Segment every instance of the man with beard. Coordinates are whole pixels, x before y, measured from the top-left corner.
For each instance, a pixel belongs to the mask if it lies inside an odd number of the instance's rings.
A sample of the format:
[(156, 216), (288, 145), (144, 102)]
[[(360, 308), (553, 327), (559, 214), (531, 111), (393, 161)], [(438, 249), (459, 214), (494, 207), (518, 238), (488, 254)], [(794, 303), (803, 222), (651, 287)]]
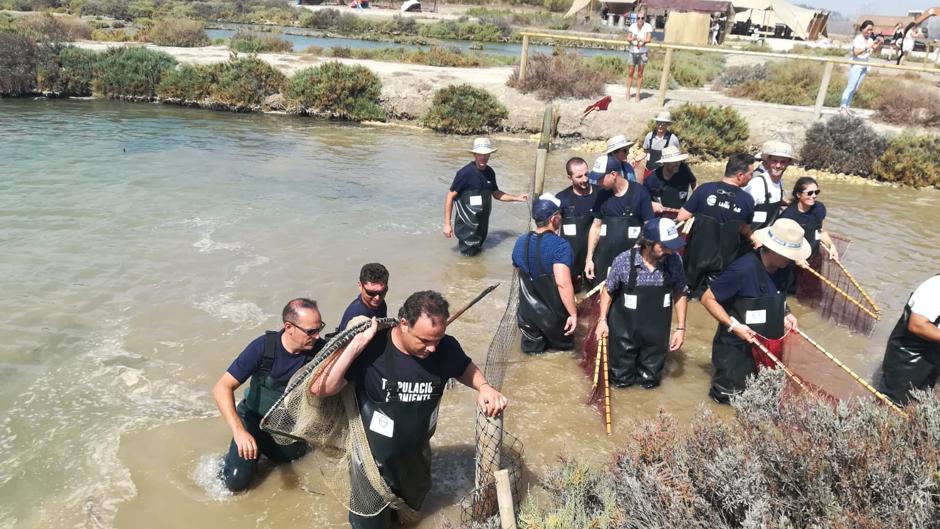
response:
[(743, 189), (754, 198), (755, 208), (751, 229), (756, 230), (769, 226), (777, 219), (782, 209), (789, 203), (782, 179), (785, 172), (794, 160), (793, 147), (789, 144), (778, 141), (768, 141), (763, 144), (759, 157), (761, 164), (754, 170), (752, 179)]
[[(474, 256), (482, 251), (482, 246), (488, 234), (488, 223), (493, 199), (506, 202), (527, 202), (528, 194), (512, 195), (504, 192), (498, 188), (495, 173), (488, 163), (491, 154), (496, 151), (488, 138), (476, 138), (470, 151), (475, 159), (458, 171), (445, 198), (443, 234), (446, 238), (452, 238), (456, 232), (461, 253), (466, 256)], [(455, 201), (458, 206), (454, 228), (451, 223)]]
[(573, 254), (573, 263), (571, 267), (572, 283), (579, 289), (582, 285), (582, 279), (587, 251), (589, 229), (593, 221), (592, 213), (597, 191), (597, 187), (591, 185), (588, 178), (588, 166), (585, 160), (579, 157), (575, 157), (568, 160), (566, 164), (566, 171), (571, 185), (554, 196), (560, 201), (561, 217), (561, 235), (571, 246)]

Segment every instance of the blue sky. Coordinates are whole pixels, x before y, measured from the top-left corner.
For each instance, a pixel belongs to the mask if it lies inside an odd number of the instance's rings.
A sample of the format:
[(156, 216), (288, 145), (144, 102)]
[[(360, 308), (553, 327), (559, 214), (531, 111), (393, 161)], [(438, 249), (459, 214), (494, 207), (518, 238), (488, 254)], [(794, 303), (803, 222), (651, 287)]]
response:
[(940, 6), (940, 0), (893, 0), (889, 1), (853, 0), (789, 0), (793, 3), (809, 5), (828, 10), (840, 12), (852, 19), (862, 14), (895, 15), (905, 15), (908, 10), (923, 10), (933, 6)]

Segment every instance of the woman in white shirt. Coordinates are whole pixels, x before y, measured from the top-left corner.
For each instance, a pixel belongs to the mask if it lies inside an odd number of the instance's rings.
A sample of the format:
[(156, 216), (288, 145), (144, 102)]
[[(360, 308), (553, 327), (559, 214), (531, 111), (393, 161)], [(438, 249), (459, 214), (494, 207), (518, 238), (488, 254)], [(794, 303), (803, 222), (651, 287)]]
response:
[[(861, 62), (867, 62), (872, 52), (879, 52), (884, 41), (882, 37), (873, 38), (874, 28), (873, 20), (864, 20), (859, 29), (859, 33), (853, 41), (850, 58), (854, 61)], [(849, 107), (867, 72), (868, 67), (861, 65), (853, 65), (849, 72), (847, 85), (842, 95), (840, 107), (840, 112), (844, 115), (850, 115)]]

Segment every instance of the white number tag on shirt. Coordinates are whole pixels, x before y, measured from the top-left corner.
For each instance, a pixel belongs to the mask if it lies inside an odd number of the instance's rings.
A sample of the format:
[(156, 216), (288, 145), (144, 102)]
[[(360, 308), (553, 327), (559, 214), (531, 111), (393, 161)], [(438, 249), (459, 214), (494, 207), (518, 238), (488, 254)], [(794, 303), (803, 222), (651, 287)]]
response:
[(380, 411), (376, 410), (373, 415), (370, 422), (369, 429), (372, 431), (389, 438), (393, 438), (394, 426), (394, 421)]
[(606, 236), (607, 231), (607, 227), (606, 224), (602, 224), (600, 230), (600, 236)]
[(664, 308), (672, 306), (671, 305), (671, 294), (668, 293), (664, 295), (663, 306)]
[(631, 309), (637, 309), (637, 295), (625, 294), (625, 304), (626, 308)]
[(767, 212), (765, 211), (755, 211), (753, 214), (753, 222), (756, 223), (762, 223), (766, 221), (767, 219)]
[(471, 206), (481, 206), (483, 205), (482, 196), (478, 195), (471, 195), (469, 199), (469, 202)]
[(815, 240), (817, 241), (821, 241), (821, 230), (816, 230), (815, 233)]
[(634, 239), (640, 237), (641, 227), (637, 226), (633, 226), (628, 228), (628, 238)]
[(577, 224), (564, 224), (563, 227), (563, 234), (566, 236), (577, 236)]
[(688, 195), (688, 192), (686, 191), (680, 191), (678, 194), (680, 199), (686, 199)]
[(766, 310), (759, 310), (749, 311), (751, 310), (745, 312), (745, 324), (749, 325), (756, 324), (762, 324), (766, 323)]

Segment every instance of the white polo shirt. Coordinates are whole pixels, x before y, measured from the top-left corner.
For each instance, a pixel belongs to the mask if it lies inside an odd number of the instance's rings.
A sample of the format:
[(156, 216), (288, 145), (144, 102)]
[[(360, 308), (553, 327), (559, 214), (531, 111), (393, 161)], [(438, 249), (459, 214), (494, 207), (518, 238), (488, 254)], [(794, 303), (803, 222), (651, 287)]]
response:
[(913, 313), (919, 314), (931, 322), (937, 321), (940, 316), (940, 274), (927, 280), (923, 283), (915, 290), (908, 303)]

